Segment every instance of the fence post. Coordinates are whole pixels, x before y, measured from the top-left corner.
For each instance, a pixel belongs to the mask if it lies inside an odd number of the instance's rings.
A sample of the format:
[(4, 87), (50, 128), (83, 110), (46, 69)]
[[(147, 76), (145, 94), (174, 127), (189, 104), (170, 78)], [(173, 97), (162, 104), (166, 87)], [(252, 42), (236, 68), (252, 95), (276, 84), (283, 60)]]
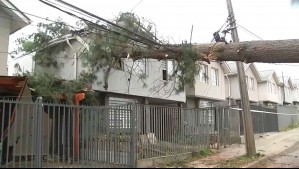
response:
[[(220, 118), (219, 120), (220, 116), (220, 110), (218, 106), (216, 109), (216, 117), (217, 123), (216, 121), (217, 125), (217, 149), (221, 148), (220, 147), (220, 123), (219, 125), (220, 121)], [(224, 111), (224, 108), (223, 109)]]
[(36, 134), (35, 143), (36, 141), (35, 150), (35, 157), (34, 168), (42, 168), (42, 149), (43, 127), (43, 101), (42, 97), (38, 97), (36, 102), (37, 104), (37, 109), (35, 112), (35, 130)]
[(136, 168), (137, 158), (137, 146), (136, 129), (136, 123), (137, 109), (138, 105), (134, 104), (132, 105), (131, 106), (130, 126), (130, 138), (131, 136), (130, 143), (130, 154), (128, 159), (129, 161), (129, 167), (132, 168)]

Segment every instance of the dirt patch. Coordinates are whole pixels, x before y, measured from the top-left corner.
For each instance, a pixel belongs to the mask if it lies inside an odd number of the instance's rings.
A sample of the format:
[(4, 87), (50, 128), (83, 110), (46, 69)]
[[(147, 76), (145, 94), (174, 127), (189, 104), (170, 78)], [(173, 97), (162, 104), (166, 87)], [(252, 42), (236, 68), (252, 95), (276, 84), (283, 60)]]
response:
[(257, 154), (257, 155), (253, 157), (243, 156), (229, 160), (227, 160), (223, 162), (218, 166), (216, 167), (219, 168), (241, 168), (246, 165), (259, 159), (265, 155), (263, 155)]

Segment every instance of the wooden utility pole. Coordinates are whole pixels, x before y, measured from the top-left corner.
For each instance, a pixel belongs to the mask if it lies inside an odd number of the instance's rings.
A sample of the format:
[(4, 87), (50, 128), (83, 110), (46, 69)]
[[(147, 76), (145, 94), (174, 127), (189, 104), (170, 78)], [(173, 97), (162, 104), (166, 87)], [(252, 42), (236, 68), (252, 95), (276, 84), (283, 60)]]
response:
[[(242, 112), (243, 116), (243, 120), (245, 132), (246, 149), (247, 155), (251, 157), (255, 156), (256, 152), (254, 136), (253, 132), (252, 119), (251, 114), (250, 105), (247, 87), (245, 76), (244, 66), (243, 63), (238, 61), (239, 62), (236, 62), (237, 66), (239, 82), (241, 98)], [(232, 37), (233, 42), (239, 42), (239, 39), (236, 26), (236, 22), (233, 11), (231, 0), (227, 0), (227, 5), (229, 16), (230, 25)]]

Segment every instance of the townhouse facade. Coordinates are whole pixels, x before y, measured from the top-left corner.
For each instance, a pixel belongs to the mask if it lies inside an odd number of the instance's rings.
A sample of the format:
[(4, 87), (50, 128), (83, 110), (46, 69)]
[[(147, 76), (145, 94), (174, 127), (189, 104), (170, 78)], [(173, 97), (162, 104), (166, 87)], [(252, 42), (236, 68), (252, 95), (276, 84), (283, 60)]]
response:
[(186, 104), (185, 106), (189, 108), (193, 108), (212, 107), (226, 102), (225, 87), (225, 78), (224, 74), (230, 71), (228, 66), (226, 62), (218, 62), (214, 61), (210, 64), (204, 63), (200, 63), (200, 68), (199, 73), (197, 77), (195, 77), (195, 82), (194, 86), (188, 86), (186, 89), (186, 98), (187, 96)]
[(279, 79), (279, 78), (274, 70), (268, 70), (264, 71), (260, 71), (259, 73), (261, 77), (261, 81), (258, 82), (259, 100), (261, 105), (269, 106), (282, 105), (283, 105), (283, 99), (284, 94), (282, 90), (283, 85)]
[(294, 90), (295, 92), (294, 88), (293, 83), (290, 77), (279, 77), (280, 81), (282, 85), (282, 92), (283, 94), (280, 101), (281, 103), (282, 101), (283, 105), (289, 105), (293, 104), (294, 98)]
[[(235, 105), (240, 104), (241, 97), (240, 92), (238, 76), (236, 63), (234, 62), (227, 62), (228, 65), (230, 69), (230, 73), (228, 73), (224, 75), (228, 77), (226, 80), (226, 96), (229, 100), (229, 105)], [(249, 100), (251, 104), (258, 104), (259, 100), (258, 83), (256, 82), (260, 81), (260, 76), (258, 71), (253, 63), (249, 64), (244, 64), (244, 68), (246, 77), (246, 80), (248, 91)]]
[(7, 62), (8, 60), (9, 36), (17, 31), (30, 24), (30, 19), (25, 15), (14, 5), (8, 0), (0, 0), (0, 6), (1, 4), (0, 13), (0, 43), (1, 41), (0, 50), (0, 59), (1, 57), (0, 64), (0, 75), (7, 75), (8, 73), (8, 67)]
[[(123, 58), (119, 63), (121, 65), (117, 68), (112, 68), (108, 77), (108, 87), (106, 90), (104, 83), (106, 68), (104, 67), (98, 70), (96, 74), (97, 80), (91, 84), (91, 88), (99, 93), (104, 99), (100, 101), (100, 104), (113, 105), (131, 103), (153, 104), (158, 105), (181, 106), (186, 100), (186, 96), (185, 91), (178, 93), (171, 91), (175, 82), (167, 77), (171, 74), (174, 69), (175, 63), (173, 60), (160, 61), (153, 59), (142, 59), (134, 62), (130, 59)], [(42, 66), (35, 63), (34, 72), (43, 73), (49, 73), (66, 80), (76, 80), (82, 71), (88, 72), (88, 69), (84, 65), (84, 59), (80, 57), (80, 53), (89, 48), (86, 42), (88, 37), (74, 36), (70, 34), (55, 40), (49, 45), (52, 47), (57, 47), (55, 46), (62, 43), (66, 44), (65, 49), (60, 51), (57, 53), (53, 52), (50, 56), (57, 61), (57, 66)], [(139, 77), (142, 73), (143, 78)]]

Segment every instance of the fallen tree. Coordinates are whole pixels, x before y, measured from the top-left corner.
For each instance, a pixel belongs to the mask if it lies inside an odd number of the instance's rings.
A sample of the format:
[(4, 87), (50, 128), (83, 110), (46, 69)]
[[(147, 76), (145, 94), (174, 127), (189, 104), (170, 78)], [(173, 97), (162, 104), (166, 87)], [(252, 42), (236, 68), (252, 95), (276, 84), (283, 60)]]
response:
[[(247, 63), (257, 62), (272, 63), (299, 63), (299, 39), (290, 39), (288, 40), (278, 40), (256, 41), (247, 41), (234, 43), (230, 43), (226, 44), (223, 42), (214, 43), (198, 44), (193, 44), (193, 49), (198, 52), (198, 60), (201, 60), (209, 62), (213, 60), (220, 61), (239, 61)], [(146, 57), (160, 60), (171, 59), (179, 60), (183, 50), (181, 46), (169, 46), (171, 47), (161, 49), (151, 53), (146, 56)], [(140, 58), (141, 54), (137, 52), (136, 53), (132, 52), (134, 53), (129, 54), (130, 58), (135, 59)], [(122, 54), (121, 57), (128, 57), (128, 54)]]

